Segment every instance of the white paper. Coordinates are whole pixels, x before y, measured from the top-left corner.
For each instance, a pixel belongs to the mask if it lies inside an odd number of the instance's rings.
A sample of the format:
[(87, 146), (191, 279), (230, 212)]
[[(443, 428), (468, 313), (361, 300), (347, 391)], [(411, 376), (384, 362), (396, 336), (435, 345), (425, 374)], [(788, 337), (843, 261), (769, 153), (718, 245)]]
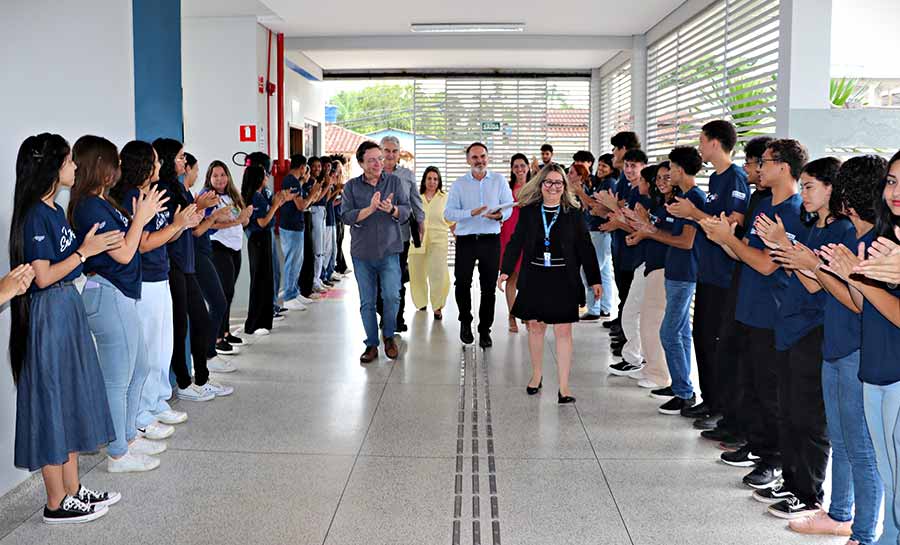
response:
[(482, 213), (481, 216), (487, 216), (493, 214), (495, 214), (500, 211), (510, 208), (514, 207), (517, 203), (513, 201), (513, 202), (506, 203), (492, 208), (489, 208)]

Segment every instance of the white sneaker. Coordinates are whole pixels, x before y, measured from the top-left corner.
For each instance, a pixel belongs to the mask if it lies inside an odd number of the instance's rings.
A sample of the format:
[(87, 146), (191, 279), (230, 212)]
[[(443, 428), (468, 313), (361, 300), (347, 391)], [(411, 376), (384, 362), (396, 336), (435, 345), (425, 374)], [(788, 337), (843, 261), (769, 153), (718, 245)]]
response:
[(291, 310), (302, 311), (306, 311), (307, 309), (306, 305), (302, 302), (297, 298), (286, 301), (284, 305), (287, 309)]
[(164, 424), (155, 421), (143, 429), (138, 429), (139, 436), (145, 437), (147, 439), (156, 441), (163, 440), (170, 437), (175, 433), (175, 429), (173, 426)]
[(128, 446), (129, 453), (150, 456), (161, 454), (163, 452), (167, 449), (166, 443), (161, 441), (150, 441), (141, 437), (139, 437)]
[(658, 389), (663, 387), (650, 380), (646, 379), (642, 379), (638, 381), (637, 386), (647, 389)]
[(297, 301), (305, 305), (308, 305), (314, 303), (315, 301), (314, 299), (308, 298), (301, 295), (298, 295), (296, 298)]
[(330, 278), (330, 280), (334, 282), (339, 282), (341, 279), (342, 281), (343, 276), (338, 273), (334, 272)]
[(215, 395), (208, 392), (203, 388), (192, 383), (189, 387), (184, 389), (178, 388), (176, 394), (179, 399), (190, 401), (209, 401), (215, 398)]
[(161, 423), (171, 425), (183, 423), (187, 420), (188, 416), (186, 412), (177, 411), (172, 409), (168, 409), (155, 415), (156, 419)]
[(117, 459), (108, 456), (108, 460), (107, 470), (111, 473), (144, 472), (156, 469), (160, 464), (160, 460), (147, 455), (132, 453), (130, 452)]
[(255, 332), (249, 333), (256, 336), (265, 336), (270, 334), (270, 330), (263, 328), (259, 328), (254, 331)]
[(207, 361), (207, 368), (210, 372), (225, 373), (231, 373), (236, 371), (237, 369), (234, 365), (227, 361), (217, 356), (217, 357), (212, 358)]
[(641, 370), (629, 375), (628, 374), (628, 378), (639, 381), (644, 379), (645, 378), (643, 373), (642, 370)]
[(230, 386), (225, 386), (221, 384), (212, 381), (208, 381), (205, 385), (201, 387), (207, 392), (211, 393), (217, 397), (223, 397), (231, 395), (234, 391), (234, 388)]
[(314, 302), (319, 300), (321, 299), (321, 295), (314, 290), (310, 293), (309, 300), (310, 300)]
[(324, 285), (321, 285), (313, 288), (313, 291), (320, 293), (327, 293), (330, 289)]

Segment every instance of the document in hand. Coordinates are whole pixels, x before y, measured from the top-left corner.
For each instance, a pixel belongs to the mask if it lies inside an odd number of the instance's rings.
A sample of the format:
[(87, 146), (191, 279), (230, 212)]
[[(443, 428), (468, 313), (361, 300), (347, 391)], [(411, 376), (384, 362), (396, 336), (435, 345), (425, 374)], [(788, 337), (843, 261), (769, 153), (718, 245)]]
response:
[(493, 214), (495, 214), (500, 211), (513, 207), (518, 203), (514, 202), (510, 202), (497, 206), (498, 207), (489, 208), (480, 215), (487, 216)]

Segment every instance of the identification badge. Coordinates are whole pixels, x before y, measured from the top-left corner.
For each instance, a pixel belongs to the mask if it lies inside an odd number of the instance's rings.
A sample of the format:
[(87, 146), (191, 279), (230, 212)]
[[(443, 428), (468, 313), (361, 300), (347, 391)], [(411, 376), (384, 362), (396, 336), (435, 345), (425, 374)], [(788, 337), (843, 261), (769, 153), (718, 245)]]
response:
[(551, 265), (551, 253), (549, 252), (544, 252), (543, 256), (544, 256), (543, 262), (545, 267), (550, 267)]

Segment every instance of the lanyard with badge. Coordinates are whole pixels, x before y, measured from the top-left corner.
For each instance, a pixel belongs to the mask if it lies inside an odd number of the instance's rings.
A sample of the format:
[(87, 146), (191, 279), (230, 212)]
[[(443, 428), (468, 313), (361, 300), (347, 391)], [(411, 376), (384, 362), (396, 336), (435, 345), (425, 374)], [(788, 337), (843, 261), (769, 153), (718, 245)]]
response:
[(542, 208), (541, 215), (543, 224), (544, 234), (544, 241), (543, 267), (551, 267), (550, 236), (550, 231), (558, 219), (559, 213), (559, 209), (557, 208), (553, 215), (551, 222), (547, 225), (546, 212)]

